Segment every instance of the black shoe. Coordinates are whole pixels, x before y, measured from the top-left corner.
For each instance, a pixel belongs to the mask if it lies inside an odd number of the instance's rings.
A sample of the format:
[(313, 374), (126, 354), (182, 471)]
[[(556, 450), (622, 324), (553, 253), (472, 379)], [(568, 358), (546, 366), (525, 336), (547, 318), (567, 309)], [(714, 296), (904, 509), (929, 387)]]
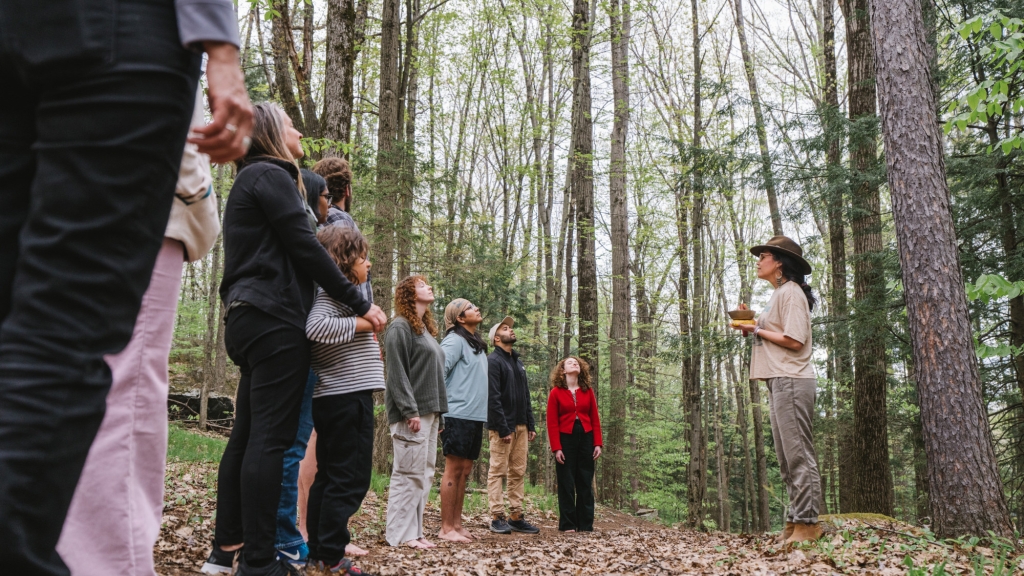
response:
[(519, 519), (513, 519), (508, 521), (508, 525), (512, 531), (530, 534), (536, 534), (540, 532), (540, 529), (526, 521), (521, 515)]
[(513, 531), (503, 515), (499, 515), (494, 518), (490, 525), (490, 531), (500, 534), (509, 534)]
[(237, 551), (228, 552), (223, 550), (214, 542), (212, 550), (207, 560), (201, 568), (201, 572), (205, 574), (231, 574), (233, 570), (233, 564)]
[(276, 559), (266, 566), (260, 567), (251, 567), (246, 564), (243, 557), (239, 561), (236, 576), (302, 576), (304, 571), (292, 565), (289, 561)]

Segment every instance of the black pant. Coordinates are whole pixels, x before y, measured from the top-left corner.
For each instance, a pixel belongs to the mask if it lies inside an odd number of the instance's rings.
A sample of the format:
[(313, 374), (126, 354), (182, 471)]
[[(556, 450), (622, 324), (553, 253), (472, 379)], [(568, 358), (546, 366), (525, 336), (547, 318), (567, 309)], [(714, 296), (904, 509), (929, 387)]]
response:
[(300, 407), (310, 365), (310, 348), (304, 330), (251, 306), (233, 308), (228, 315), (225, 339), (228, 356), (240, 367), (241, 377), (238, 386), (234, 426), (220, 464), (215, 539), (218, 545), (232, 545), (244, 542), (244, 554), (247, 565), (259, 566), (274, 559), (275, 553), (276, 519), (281, 489), (284, 453), (295, 441), (299, 423)]
[(374, 429), (374, 419), (372, 390), (313, 398), (313, 411), (314, 427), (317, 432), (316, 454), (318, 467), (314, 483), (310, 489), (307, 510), (308, 541), (310, 558), (334, 565), (344, 556), (345, 547), (351, 541), (348, 526), (349, 519), (359, 508), (370, 486)]
[(592, 531), (595, 507), (592, 486), (594, 473), (593, 444), (593, 432), (585, 432), (580, 421), (576, 419), (572, 434), (561, 433), (560, 435), (565, 464), (556, 464), (558, 488), (559, 516), (559, 530)]
[(129, 341), (165, 230), (194, 101), (200, 56), (181, 47), (172, 0), (69, 1), (4, 0), (0, 8), (0, 543), (0, 572), (24, 575), (61, 575), (69, 572), (54, 550), (85, 458), (103, 416), (112, 376), (102, 356), (121, 351)]

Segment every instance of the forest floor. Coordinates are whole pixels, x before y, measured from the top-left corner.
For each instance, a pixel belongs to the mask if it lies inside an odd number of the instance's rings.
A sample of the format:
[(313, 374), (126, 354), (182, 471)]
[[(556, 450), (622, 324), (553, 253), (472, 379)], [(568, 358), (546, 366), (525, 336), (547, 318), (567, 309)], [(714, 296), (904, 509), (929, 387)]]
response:
[[(540, 535), (497, 535), (489, 532), (484, 493), (469, 494), (463, 523), (477, 539), (473, 544), (453, 544), (434, 538), (441, 523), (436, 495), (432, 497), (425, 514), (426, 536), (440, 546), (427, 552), (387, 546), (383, 539), (387, 486), (377, 477), (358, 514), (351, 521), (354, 542), (371, 552), (356, 563), (369, 572), (384, 575), (439, 574), (443, 575), (642, 574), (774, 575), (791, 574), (858, 574), (919, 576), (949, 574), (994, 575), (1024, 574), (1024, 556), (1016, 555), (1006, 547), (981, 545), (975, 540), (938, 541), (921, 529), (881, 517), (825, 517), (826, 536), (814, 544), (787, 550), (776, 544), (773, 536), (699, 532), (664, 526), (599, 506), (593, 533), (564, 534), (557, 531), (557, 513), (552, 496), (531, 490), (527, 496), (527, 518), (541, 528)], [(155, 549), (158, 573), (170, 576), (197, 575), (211, 543), (216, 493), (216, 447), (223, 442), (172, 429), (162, 530)]]

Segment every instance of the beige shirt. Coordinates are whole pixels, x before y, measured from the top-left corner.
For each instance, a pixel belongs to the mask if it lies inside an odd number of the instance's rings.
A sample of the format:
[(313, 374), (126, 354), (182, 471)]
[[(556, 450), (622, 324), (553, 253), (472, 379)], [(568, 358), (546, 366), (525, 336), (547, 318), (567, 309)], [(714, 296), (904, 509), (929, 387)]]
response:
[(760, 337), (755, 337), (752, 348), (749, 379), (760, 380), (780, 377), (803, 378), (815, 378), (815, 373), (811, 363), (812, 347), (811, 318), (807, 300), (802, 288), (791, 280), (775, 290), (757, 322), (762, 329), (781, 333), (805, 345), (798, 350), (790, 350)]

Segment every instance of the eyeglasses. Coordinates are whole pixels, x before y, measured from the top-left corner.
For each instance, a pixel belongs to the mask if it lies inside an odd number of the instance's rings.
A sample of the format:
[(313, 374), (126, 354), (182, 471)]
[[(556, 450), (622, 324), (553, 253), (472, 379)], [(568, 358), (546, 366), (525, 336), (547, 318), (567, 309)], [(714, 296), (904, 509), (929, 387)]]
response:
[(330, 204), (331, 203), (333, 202), (333, 196), (330, 194), (321, 194), (320, 197), (322, 198), (326, 198)]

